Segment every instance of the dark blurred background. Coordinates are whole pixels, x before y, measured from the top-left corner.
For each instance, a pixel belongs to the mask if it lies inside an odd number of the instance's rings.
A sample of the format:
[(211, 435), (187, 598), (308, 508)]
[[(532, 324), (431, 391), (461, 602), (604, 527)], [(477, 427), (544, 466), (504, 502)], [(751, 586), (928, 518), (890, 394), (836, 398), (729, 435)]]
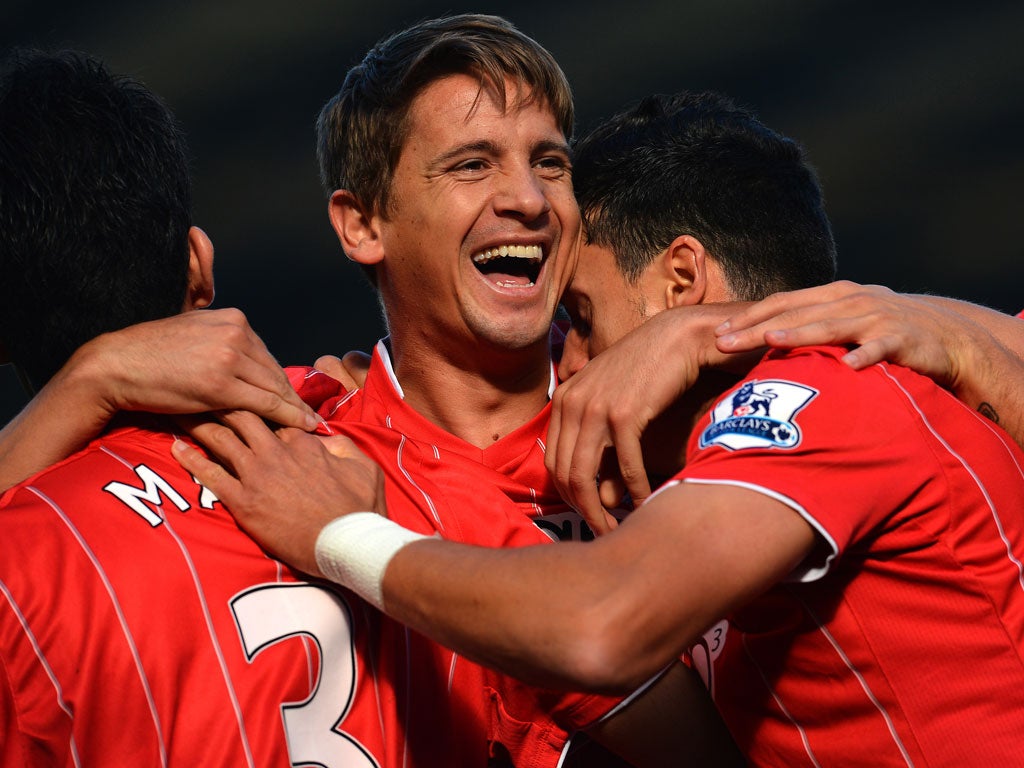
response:
[[(599, 0), (463, 4), (407, 0), (291, 0), (47, 2), (43, 0), (0, 0), (0, 46), (75, 47), (103, 57), (113, 70), (137, 76), (165, 98), (185, 125), (194, 157), (197, 222), (216, 244), (217, 306), (240, 306), (282, 364), (310, 363), (320, 354), (369, 347), (382, 331), (375, 299), (357, 270), (346, 261), (328, 225), (314, 158), (312, 125), (320, 107), (339, 87), (345, 72), (381, 36), (418, 19), (470, 10), (504, 15), (551, 50), (574, 85), (580, 129), (647, 93), (710, 88), (724, 91), (758, 112), (767, 124), (803, 142), (823, 181), (840, 251), (840, 273), (848, 279), (962, 297), (1014, 313), (1024, 307), (1024, 282), (1018, 260), (1024, 248), (1016, 195), (1024, 179), (1024, 2), (813, 2), (809, 0), (636, 0), (629, 4)], [(9, 366), (0, 368), (0, 424), (25, 400)]]

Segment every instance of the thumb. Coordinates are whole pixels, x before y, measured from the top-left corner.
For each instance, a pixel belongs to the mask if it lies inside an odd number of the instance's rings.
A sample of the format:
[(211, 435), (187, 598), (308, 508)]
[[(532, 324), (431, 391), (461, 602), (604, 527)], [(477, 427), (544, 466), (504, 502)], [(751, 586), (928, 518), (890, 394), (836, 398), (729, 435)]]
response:
[(370, 357), (363, 352), (351, 351), (345, 354), (343, 358), (332, 355), (322, 356), (316, 360), (314, 367), (342, 384), (349, 391), (363, 387), (370, 364)]

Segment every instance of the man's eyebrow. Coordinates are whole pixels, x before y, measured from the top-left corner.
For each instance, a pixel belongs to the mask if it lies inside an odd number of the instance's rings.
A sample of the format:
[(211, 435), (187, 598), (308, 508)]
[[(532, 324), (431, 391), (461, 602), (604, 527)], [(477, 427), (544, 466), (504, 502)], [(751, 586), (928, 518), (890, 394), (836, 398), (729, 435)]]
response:
[(534, 148), (534, 153), (552, 152), (558, 152), (564, 154), (571, 159), (573, 156), (571, 147), (567, 142), (552, 140), (541, 140)]
[[(488, 140), (479, 140), (458, 145), (444, 152), (433, 159), (429, 164), (428, 169), (432, 171), (465, 154), (477, 153), (495, 155), (500, 154), (501, 150), (495, 142)], [(533, 148), (533, 154), (548, 152), (557, 152), (563, 154), (572, 159), (572, 151), (570, 145), (566, 142), (549, 139), (538, 142)]]
[(479, 140), (458, 145), (435, 157), (429, 164), (429, 169), (433, 170), (448, 163), (452, 160), (462, 155), (471, 153), (496, 154), (499, 152), (497, 145), (493, 142), (488, 140)]

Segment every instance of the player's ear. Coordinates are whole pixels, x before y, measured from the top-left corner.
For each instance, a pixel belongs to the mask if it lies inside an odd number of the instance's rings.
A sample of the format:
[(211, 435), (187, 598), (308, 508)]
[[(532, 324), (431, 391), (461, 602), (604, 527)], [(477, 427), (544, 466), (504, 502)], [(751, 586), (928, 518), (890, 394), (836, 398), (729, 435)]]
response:
[(189, 259), (188, 292), (183, 310), (186, 311), (208, 307), (212, 304), (214, 296), (213, 261), (214, 248), (211, 241), (204, 231), (194, 226), (189, 229), (188, 237), (190, 254)]
[(708, 289), (707, 254), (701, 242), (693, 236), (681, 235), (674, 240), (662, 255), (660, 268), (665, 278), (665, 288), (664, 292), (666, 309), (678, 306), (699, 304), (704, 301)]
[(379, 228), (379, 217), (370, 214), (356, 198), (348, 190), (338, 190), (333, 193), (329, 202), (328, 215), (347, 258), (364, 266), (371, 266), (380, 262), (384, 257)]

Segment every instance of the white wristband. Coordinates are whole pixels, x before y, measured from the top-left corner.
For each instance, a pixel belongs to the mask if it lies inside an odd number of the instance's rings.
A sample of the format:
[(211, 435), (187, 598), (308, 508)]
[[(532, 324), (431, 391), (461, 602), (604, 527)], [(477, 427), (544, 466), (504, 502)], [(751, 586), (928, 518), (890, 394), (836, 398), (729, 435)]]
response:
[(397, 551), (410, 542), (428, 537), (409, 530), (373, 512), (357, 512), (334, 519), (319, 532), (315, 547), (316, 564), (325, 577), (352, 590), (377, 608), (383, 610), (382, 580), (388, 564)]

